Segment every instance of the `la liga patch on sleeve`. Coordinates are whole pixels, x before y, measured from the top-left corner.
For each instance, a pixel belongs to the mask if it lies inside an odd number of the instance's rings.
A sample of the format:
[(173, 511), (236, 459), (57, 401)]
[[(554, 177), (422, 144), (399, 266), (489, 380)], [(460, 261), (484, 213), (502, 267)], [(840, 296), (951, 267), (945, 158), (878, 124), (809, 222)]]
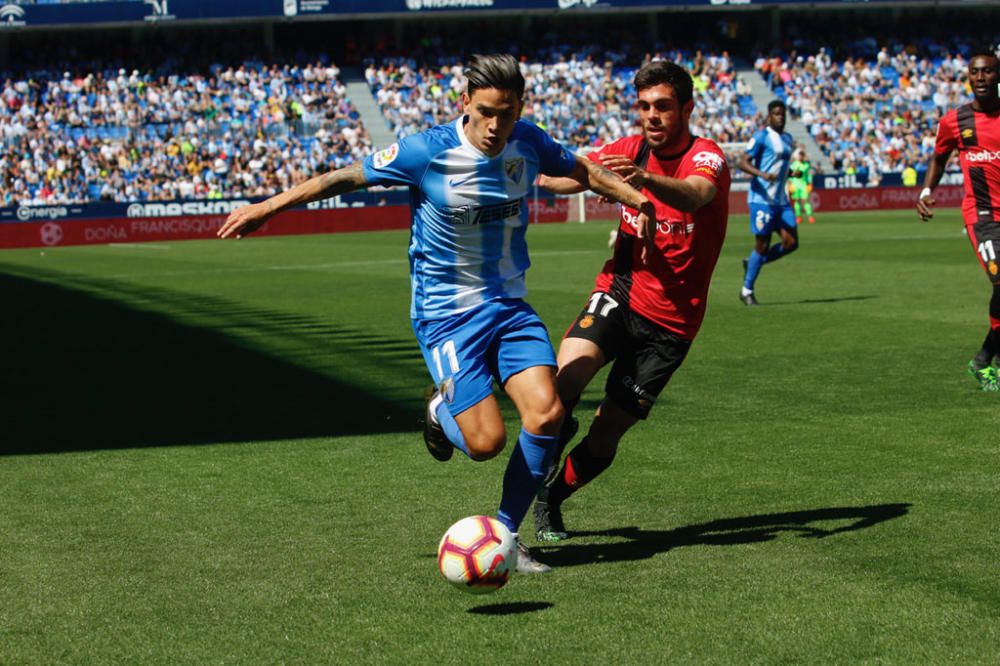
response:
[(383, 168), (393, 162), (399, 154), (399, 148), (397, 143), (393, 143), (391, 146), (374, 154), (372, 163), (375, 168)]

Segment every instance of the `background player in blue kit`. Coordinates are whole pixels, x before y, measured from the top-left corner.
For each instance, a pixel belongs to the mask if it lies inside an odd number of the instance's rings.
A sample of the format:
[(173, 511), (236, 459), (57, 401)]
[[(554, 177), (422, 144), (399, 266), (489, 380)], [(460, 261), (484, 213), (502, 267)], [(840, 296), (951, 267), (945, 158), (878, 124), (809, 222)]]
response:
[[(755, 246), (749, 257), (743, 260), (744, 268), (744, 281), (739, 298), (744, 304), (750, 306), (758, 304), (754, 291), (755, 282), (763, 265), (777, 260), (794, 251), (798, 246), (798, 233), (794, 210), (788, 198), (786, 185), (793, 148), (793, 138), (784, 131), (786, 120), (786, 104), (779, 100), (774, 100), (768, 104), (767, 126), (757, 131), (749, 143), (738, 164), (739, 168), (753, 176), (748, 197), (751, 233), (755, 236)], [(780, 242), (769, 247), (773, 232), (780, 234)]]
[[(469, 85), (462, 97), (464, 115), (453, 122), (404, 139), (358, 163), (318, 176), (263, 202), (235, 210), (218, 233), (220, 237), (247, 235), (284, 209), (374, 185), (402, 185), (410, 187), (413, 220), (409, 250), (412, 295), (411, 314), (413, 328), (436, 387), (429, 402), (424, 437), (428, 449), (437, 460), (448, 460), (456, 447), (475, 461), (495, 457), (504, 447), (508, 436), (493, 389), (494, 379), (502, 386), (517, 408), (523, 424), (504, 476), (498, 518), (515, 534), (547, 472), (564, 416), (555, 383), (556, 361), (547, 330), (525, 301), (525, 272), (530, 264), (525, 238), (529, 215), (525, 198), (539, 173), (555, 176), (573, 176), (600, 193), (640, 210), (640, 238), (651, 244), (656, 215), (648, 198), (597, 163), (576, 157), (535, 126), (520, 120), (525, 82), (515, 59), (509, 55), (473, 56), (464, 72)], [(518, 572), (543, 572), (550, 568), (534, 560), (521, 543)]]

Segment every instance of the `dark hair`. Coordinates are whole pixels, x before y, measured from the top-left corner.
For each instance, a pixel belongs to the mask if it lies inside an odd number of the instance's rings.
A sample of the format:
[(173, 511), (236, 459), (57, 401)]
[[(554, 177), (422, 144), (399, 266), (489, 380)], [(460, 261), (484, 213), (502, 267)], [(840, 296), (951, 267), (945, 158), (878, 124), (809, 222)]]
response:
[(495, 89), (514, 92), (519, 100), (523, 98), (525, 86), (525, 81), (517, 61), (511, 54), (475, 54), (470, 58), (463, 75), (467, 78), (467, 93), (471, 97), (476, 90), (485, 89)]
[(772, 110), (776, 108), (787, 109), (786, 103), (779, 99), (775, 99), (770, 102), (767, 107), (769, 115)]
[(680, 105), (683, 106), (693, 99), (693, 83), (691, 77), (685, 69), (673, 62), (661, 60), (656, 60), (645, 65), (636, 73), (633, 82), (637, 92), (662, 84), (668, 85), (672, 87)]
[(969, 58), (970, 64), (973, 58), (980, 57), (985, 57), (1000, 61), (1000, 57), (995, 49), (989, 46), (981, 46), (973, 51)]

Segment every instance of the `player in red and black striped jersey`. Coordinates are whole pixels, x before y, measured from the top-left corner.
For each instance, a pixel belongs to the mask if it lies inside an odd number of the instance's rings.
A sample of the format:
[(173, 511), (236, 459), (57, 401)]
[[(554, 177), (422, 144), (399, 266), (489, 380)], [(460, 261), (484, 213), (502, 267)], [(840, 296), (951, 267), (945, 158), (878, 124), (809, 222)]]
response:
[(930, 219), (935, 201), (932, 192), (939, 182), (952, 153), (957, 150), (964, 179), (964, 196), (962, 210), (968, 236), (973, 245), (980, 263), (994, 286), (989, 307), (990, 329), (979, 352), (969, 364), (969, 371), (985, 391), (1000, 391), (1000, 371), (995, 363), (1000, 352), (1000, 245), (1000, 87), (1000, 61), (992, 49), (975, 53), (969, 62), (968, 73), (974, 97), (972, 102), (946, 113), (939, 123), (935, 153), (931, 160), (917, 204), (918, 213), (923, 220)]
[[(605, 364), (614, 362), (605, 387), (606, 394), (585, 437), (567, 456), (560, 469), (557, 455), (553, 475), (536, 499), (535, 516), (538, 539), (552, 541), (567, 538), (561, 515), (561, 503), (611, 465), (624, 432), (648, 415), (653, 403), (686, 356), (704, 318), (709, 283), (726, 235), (730, 175), (723, 152), (715, 142), (691, 135), (688, 124), (693, 107), (691, 76), (675, 63), (659, 61), (643, 66), (634, 77), (642, 133), (613, 142), (588, 156), (639, 189), (653, 202), (657, 217), (641, 228), (636, 211), (623, 205), (613, 257), (604, 266), (583, 309), (562, 340), (558, 356), (557, 386), (567, 413), (571, 413), (587, 384)], [(564, 194), (582, 191), (582, 185), (571, 179), (542, 177), (540, 186)], [(572, 436), (564, 432), (560, 445)]]

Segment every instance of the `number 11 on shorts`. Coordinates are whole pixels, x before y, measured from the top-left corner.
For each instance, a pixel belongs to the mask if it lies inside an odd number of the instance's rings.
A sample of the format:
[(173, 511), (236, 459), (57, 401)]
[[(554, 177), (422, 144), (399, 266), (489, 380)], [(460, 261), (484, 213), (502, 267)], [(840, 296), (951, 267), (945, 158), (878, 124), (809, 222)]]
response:
[[(453, 340), (448, 340), (441, 345), (437, 346), (432, 349), (432, 356), (437, 372), (439, 382), (443, 382), (447, 378), (452, 376), (459, 372), (460, 368), (458, 362), (455, 344)], [(442, 362), (442, 356), (444, 356), (448, 363), (450, 372), (446, 376)]]

